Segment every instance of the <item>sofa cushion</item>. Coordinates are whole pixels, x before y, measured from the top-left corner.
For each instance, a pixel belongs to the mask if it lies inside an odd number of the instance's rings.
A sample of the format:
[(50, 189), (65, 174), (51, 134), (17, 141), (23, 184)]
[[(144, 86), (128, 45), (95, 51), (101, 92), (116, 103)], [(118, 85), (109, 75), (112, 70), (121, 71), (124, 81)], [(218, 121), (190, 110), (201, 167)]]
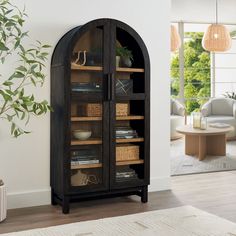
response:
[(170, 129), (170, 133), (171, 139), (175, 139), (181, 137), (182, 137), (182, 135), (176, 131), (176, 129), (179, 125), (180, 126), (184, 125), (185, 121), (185, 118), (183, 116), (175, 115), (171, 115), (170, 123), (171, 125)]
[(176, 101), (172, 101), (172, 113), (170, 114), (184, 116), (185, 114), (185, 109), (183, 105), (179, 102), (175, 100)]
[(211, 101), (211, 114), (214, 115), (220, 115), (229, 116), (233, 116), (233, 109), (234, 101), (232, 99), (220, 98), (216, 98)]

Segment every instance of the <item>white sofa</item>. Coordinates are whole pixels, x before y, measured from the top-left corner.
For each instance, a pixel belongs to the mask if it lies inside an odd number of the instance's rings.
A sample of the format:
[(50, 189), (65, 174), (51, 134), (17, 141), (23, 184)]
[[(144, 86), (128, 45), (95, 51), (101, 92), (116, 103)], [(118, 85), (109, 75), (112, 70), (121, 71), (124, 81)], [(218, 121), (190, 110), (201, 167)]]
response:
[(230, 125), (234, 127), (233, 131), (227, 134), (228, 138), (232, 139), (236, 138), (236, 100), (234, 100), (229, 98), (225, 98), (221, 97), (223, 98), (215, 98), (211, 99), (201, 107), (201, 112), (203, 116), (207, 117), (207, 122), (210, 123), (225, 123)]
[(176, 131), (176, 127), (180, 126), (185, 124), (185, 118), (186, 120), (185, 113), (185, 108), (181, 103), (174, 99), (171, 99), (170, 104), (171, 117), (170, 122), (170, 134), (171, 140), (177, 139), (182, 137), (182, 135)]

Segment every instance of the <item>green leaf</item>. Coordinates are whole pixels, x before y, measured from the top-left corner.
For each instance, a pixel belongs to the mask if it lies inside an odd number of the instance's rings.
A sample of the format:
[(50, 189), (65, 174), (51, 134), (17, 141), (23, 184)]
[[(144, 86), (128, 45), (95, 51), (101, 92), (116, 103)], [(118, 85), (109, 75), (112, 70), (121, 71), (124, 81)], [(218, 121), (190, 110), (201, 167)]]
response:
[(43, 45), (42, 48), (51, 48), (51, 45)]
[(27, 72), (27, 71), (26, 67), (22, 66), (20, 66), (15, 69), (23, 72)]
[(14, 84), (10, 81), (6, 81), (2, 84), (5, 86), (10, 86)]
[(14, 132), (16, 127), (15, 123), (12, 123), (11, 126), (11, 134), (15, 133)]
[(5, 46), (1, 41), (0, 43), (0, 50), (3, 51), (8, 51), (9, 49), (9, 48)]

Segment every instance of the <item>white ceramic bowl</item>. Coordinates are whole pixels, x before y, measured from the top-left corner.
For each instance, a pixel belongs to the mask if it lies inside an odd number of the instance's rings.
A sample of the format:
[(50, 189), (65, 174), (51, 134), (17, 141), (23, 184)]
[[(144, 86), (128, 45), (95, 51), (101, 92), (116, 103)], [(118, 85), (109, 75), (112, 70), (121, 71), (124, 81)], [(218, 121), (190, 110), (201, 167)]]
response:
[(86, 140), (91, 137), (92, 132), (88, 130), (74, 130), (73, 133), (74, 137), (79, 140)]

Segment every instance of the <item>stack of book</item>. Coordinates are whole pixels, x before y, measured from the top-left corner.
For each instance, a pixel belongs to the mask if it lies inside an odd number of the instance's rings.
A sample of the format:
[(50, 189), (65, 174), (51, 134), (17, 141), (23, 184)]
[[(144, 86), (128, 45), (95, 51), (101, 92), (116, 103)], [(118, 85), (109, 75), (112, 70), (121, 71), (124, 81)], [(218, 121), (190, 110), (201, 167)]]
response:
[(134, 130), (130, 127), (126, 126), (124, 127), (116, 127), (116, 138), (118, 139), (122, 139), (127, 138), (125, 139), (133, 138), (137, 138), (138, 136), (137, 132), (135, 131), (137, 130)]
[(100, 92), (98, 93), (102, 92), (102, 88), (101, 84), (97, 83), (85, 82), (80, 82), (78, 83), (72, 83), (72, 91), (75, 92), (89, 93), (90, 92)]
[(99, 158), (98, 158), (96, 150), (86, 149), (83, 150), (75, 151), (72, 152), (71, 159), (71, 165), (75, 165), (92, 164), (98, 164), (99, 162)]
[(135, 171), (135, 170), (132, 169), (128, 167), (125, 167), (119, 170), (117, 170), (116, 175), (116, 181), (118, 182), (129, 181), (137, 179), (138, 177)]

